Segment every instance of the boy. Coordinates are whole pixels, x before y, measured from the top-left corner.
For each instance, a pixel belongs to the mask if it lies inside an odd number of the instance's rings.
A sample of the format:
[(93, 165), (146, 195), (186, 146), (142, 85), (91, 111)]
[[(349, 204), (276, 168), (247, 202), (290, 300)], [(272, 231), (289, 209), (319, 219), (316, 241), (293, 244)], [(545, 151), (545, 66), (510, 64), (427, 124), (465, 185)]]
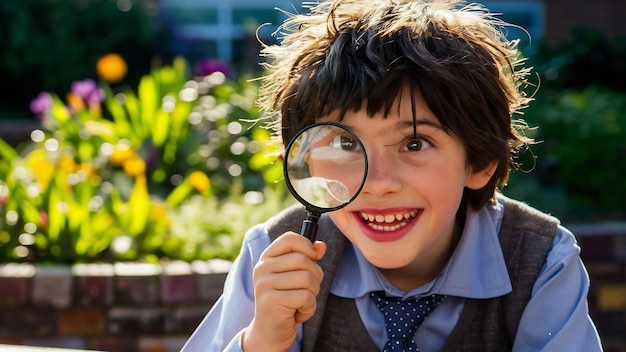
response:
[(368, 155), (369, 171), (360, 195), (346, 207), (322, 216), (315, 244), (295, 233), (304, 216), (302, 209), (290, 209), (249, 231), (220, 298), (185, 346), (184, 351), (438, 351), (442, 350), (599, 351), (602, 347), (587, 309), (588, 277), (573, 236), (554, 219), (496, 192), (508, 178), (513, 153), (532, 141), (518, 132), (511, 118), (530, 101), (523, 92), (528, 69), (520, 67), (514, 42), (507, 41), (498, 29), (505, 24), (490, 16), (485, 8), (443, 0), (338, 0), (319, 3), (309, 14), (291, 16), (281, 29), (285, 35), (280, 45), (264, 47), (269, 72), (258, 100), (277, 123), (273, 125), (285, 144), (301, 129), (316, 122), (336, 121), (356, 132)]

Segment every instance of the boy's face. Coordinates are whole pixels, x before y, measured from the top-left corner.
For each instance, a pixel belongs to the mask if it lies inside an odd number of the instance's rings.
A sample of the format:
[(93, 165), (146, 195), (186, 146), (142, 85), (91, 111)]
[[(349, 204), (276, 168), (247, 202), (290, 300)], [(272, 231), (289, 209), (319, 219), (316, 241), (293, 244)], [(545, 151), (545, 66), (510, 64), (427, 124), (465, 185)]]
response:
[[(404, 89), (403, 95), (385, 119), (381, 114), (369, 118), (365, 111), (348, 111), (341, 123), (353, 130), (363, 143), (368, 156), (369, 168), (366, 182), (359, 196), (346, 207), (329, 214), (336, 225), (372, 264), (382, 269), (399, 269), (410, 272), (429, 270), (437, 270), (436, 275), (452, 253), (455, 224), (455, 217), (461, 201), (464, 187), (479, 189), (486, 185), (491, 175), (486, 171), (474, 172), (467, 166), (464, 146), (458, 136), (446, 134), (437, 119), (417, 92), (415, 97), (416, 131), (414, 135), (414, 123), (409, 89)], [(326, 116), (319, 121), (332, 121), (337, 120), (332, 116)]]

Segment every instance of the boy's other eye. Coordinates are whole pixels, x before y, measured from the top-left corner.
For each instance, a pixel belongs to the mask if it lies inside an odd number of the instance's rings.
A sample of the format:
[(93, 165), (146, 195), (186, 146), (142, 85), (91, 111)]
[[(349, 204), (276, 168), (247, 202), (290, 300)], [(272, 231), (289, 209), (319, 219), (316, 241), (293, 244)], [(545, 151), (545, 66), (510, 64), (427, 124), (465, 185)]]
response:
[(332, 147), (340, 149), (346, 151), (353, 151), (360, 148), (359, 144), (352, 136), (346, 135), (337, 135), (331, 140), (330, 144)]
[(421, 151), (428, 148), (432, 146), (429, 142), (423, 139), (419, 138), (413, 138), (409, 140), (406, 142), (404, 149), (411, 152)]

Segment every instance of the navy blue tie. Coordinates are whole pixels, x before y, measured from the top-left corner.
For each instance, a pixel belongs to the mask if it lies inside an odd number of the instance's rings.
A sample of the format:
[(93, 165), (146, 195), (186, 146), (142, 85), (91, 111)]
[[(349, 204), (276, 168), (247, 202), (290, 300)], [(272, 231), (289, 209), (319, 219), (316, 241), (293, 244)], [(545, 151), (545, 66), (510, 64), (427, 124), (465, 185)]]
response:
[(403, 300), (397, 297), (389, 297), (385, 296), (384, 292), (378, 291), (370, 294), (373, 301), (383, 314), (385, 319), (385, 326), (387, 330), (388, 340), (384, 347), (383, 352), (418, 352), (419, 350), (414, 340), (414, 336), (417, 329), (431, 311), (435, 309), (441, 302), (445, 296), (441, 295), (432, 295), (415, 299)]

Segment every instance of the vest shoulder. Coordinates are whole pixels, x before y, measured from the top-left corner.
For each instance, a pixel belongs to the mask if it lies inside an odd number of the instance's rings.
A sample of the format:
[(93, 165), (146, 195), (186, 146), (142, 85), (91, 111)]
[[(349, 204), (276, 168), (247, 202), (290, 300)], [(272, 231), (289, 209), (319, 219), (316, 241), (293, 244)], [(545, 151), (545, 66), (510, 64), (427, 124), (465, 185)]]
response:
[(294, 204), (271, 217), (266, 223), (266, 228), (272, 241), (284, 233), (289, 231), (298, 232), (301, 228), (303, 219), (306, 217), (306, 209), (300, 204)]

